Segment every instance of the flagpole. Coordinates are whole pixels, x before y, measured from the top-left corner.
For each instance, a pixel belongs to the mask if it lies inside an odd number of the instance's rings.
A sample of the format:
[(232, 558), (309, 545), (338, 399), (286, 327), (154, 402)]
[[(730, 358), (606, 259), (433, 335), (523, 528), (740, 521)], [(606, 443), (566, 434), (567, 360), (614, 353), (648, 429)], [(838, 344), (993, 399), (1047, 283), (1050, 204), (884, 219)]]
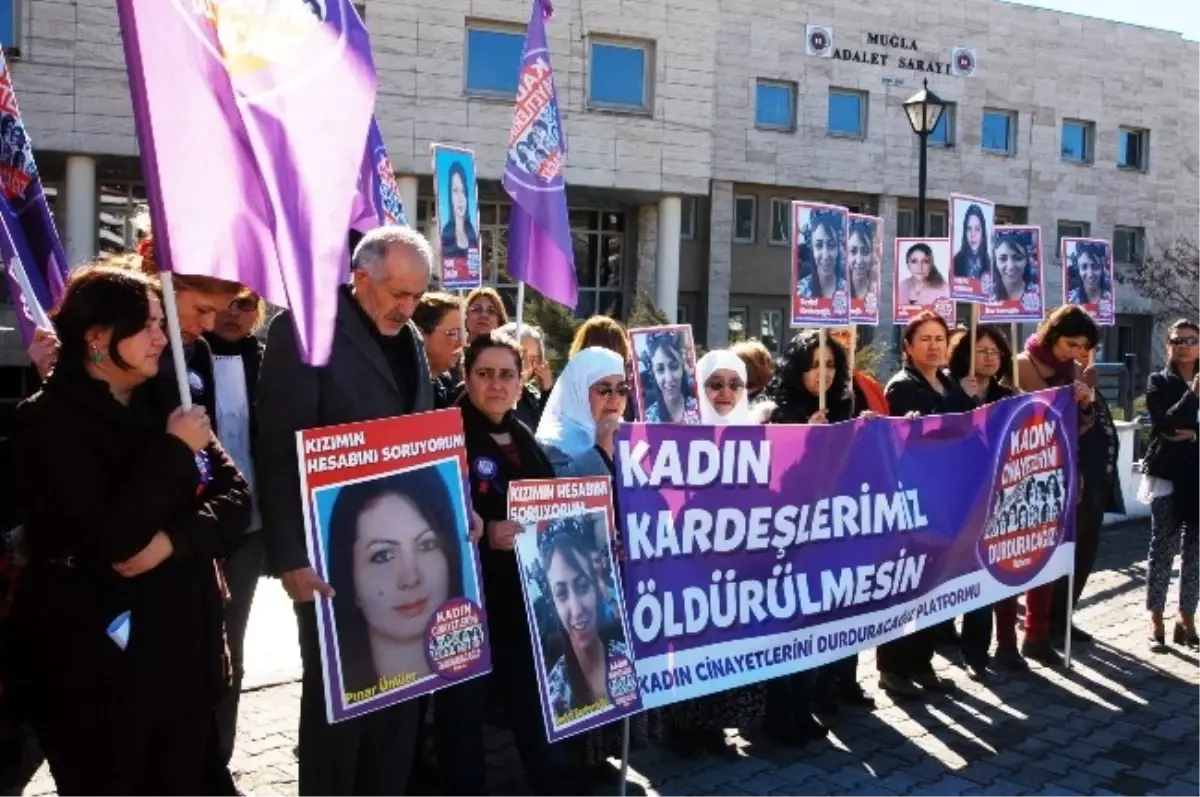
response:
[(525, 282), (522, 280), (518, 280), (516, 304), (515, 336), (518, 346), (521, 346), (523, 325), (523, 315), (525, 288)]
[(192, 408), (191, 392), (188, 381), (185, 356), (174, 290), (172, 273), (167, 270), (159, 273), (162, 289), (164, 308), (168, 330), (168, 335), (172, 352), (177, 387), (179, 391), (181, 408), (186, 411)]

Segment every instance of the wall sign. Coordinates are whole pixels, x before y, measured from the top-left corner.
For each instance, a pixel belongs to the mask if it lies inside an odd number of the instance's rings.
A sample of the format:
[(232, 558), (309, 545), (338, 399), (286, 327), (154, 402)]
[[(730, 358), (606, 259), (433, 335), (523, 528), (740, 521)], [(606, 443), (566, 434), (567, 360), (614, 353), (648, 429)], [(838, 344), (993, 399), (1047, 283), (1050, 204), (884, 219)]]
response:
[(975, 72), (978, 64), (974, 49), (960, 46), (952, 47), (948, 56), (922, 54), (916, 39), (893, 33), (866, 33), (863, 37), (864, 48), (835, 46), (833, 27), (823, 25), (809, 24), (806, 28), (805, 50), (808, 55), (881, 67), (970, 78)]

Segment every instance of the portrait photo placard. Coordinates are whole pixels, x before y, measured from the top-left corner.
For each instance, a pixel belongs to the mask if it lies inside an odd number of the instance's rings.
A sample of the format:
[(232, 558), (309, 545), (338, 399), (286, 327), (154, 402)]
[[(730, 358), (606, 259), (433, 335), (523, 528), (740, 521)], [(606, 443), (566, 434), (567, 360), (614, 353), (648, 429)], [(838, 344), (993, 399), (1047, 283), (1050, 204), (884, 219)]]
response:
[(1044, 268), (1041, 228), (1037, 226), (1015, 225), (997, 225), (995, 229), (991, 250), (992, 268), (991, 294), (993, 299), (979, 307), (979, 321), (985, 323), (1008, 322), (1040, 322), (1044, 316), (1045, 305)]
[(843, 207), (794, 200), (792, 204), (794, 240), (792, 248), (792, 266), (791, 281), (792, 311), (791, 326), (841, 327), (850, 324), (850, 305), (847, 281), (847, 236), (849, 225), (849, 211)]
[(439, 244), (440, 282), (444, 290), (468, 290), (480, 286), (482, 278), (482, 264), (475, 159), (471, 151), (434, 143), (432, 147), (433, 159), (437, 237)]
[(897, 238), (895, 242), (893, 286), (893, 320), (896, 325), (905, 325), (914, 317), (924, 311), (934, 311), (952, 326), (955, 322), (956, 310), (954, 301), (950, 298), (950, 284), (945, 275), (950, 256), (950, 240), (945, 238)]
[(332, 723), (357, 717), (491, 671), (479, 561), (469, 537), (470, 513), (464, 431), (458, 408), (381, 420), (305, 430), (296, 433), (309, 558), (318, 576), (336, 590), (335, 598), (317, 598), (316, 606), (328, 721)]
[(883, 245), (884, 233), (883, 220), (878, 217), (850, 213), (847, 254), (848, 278), (850, 297), (850, 323), (857, 325), (879, 325), (879, 302), (881, 287), (881, 275), (883, 263)]
[(631, 329), (627, 332), (633, 357), (637, 419), (647, 423), (678, 423), (691, 425), (700, 423), (699, 399), (694, 342), (690, 325), (671, 325), (665, 326)]
[(1064, 237), (1061, 242), (1062, 280), (1065, 304), (1080, 305), (1099, 325), (1110, 326), (1115, 324), (1115, 291), (1111, 242), (1101, 239)]
[(612, 482), (606, 477), (516, 481), (509, 486), (508, 517), (523, 527), (514, 544), (529, 626), (533, 631), (534, 660), (547, 736), (553, 742), (620, 719), (641, 709), (638, 681), (625, 618), (623, 595), (612, 544), (613, 533)]
[(993, 278), (992, 261), (990, 250), (994, 225), (995, 205), (987, 200), (960, 194), (951, 194), (949, 200), (950, 222), (950, 243), (953, 249), (953, 256), (950, 281), (951, 288), (950, 295), (954, 301), (980, 303), (990, 301), (992, 296), (991, 283)]

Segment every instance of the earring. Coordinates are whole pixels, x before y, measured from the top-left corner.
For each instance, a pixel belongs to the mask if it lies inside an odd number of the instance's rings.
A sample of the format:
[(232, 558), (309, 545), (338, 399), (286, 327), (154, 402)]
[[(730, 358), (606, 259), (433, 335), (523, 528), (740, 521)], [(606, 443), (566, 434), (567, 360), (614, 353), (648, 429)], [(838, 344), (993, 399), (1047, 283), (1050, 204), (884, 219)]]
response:
[(91, 359), (94, 365), (98, 366), (102, 364), (103, 358), (102, 354), (97, 347), (93, 346), (92, 348)]

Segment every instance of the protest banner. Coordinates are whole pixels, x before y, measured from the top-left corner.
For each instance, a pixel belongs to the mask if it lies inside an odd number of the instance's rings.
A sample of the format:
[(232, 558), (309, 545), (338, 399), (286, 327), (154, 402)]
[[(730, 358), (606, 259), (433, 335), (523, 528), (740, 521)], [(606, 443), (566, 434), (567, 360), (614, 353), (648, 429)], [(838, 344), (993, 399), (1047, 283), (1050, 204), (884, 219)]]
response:
[(788, 425), (705, 427), (626, 425), (617, 435), (617, 503), (624, 547), (623, 581), (643, 706), (652, 708), (823, 665), (1059, 578), (1073, 570), (1077, 410), (1070, 388), (1017, 396), (964, 414), (907, 419), (861, 419), (831, 426)]
[(984, 199), (958, 194), (951, 194), (949, 200), (951, 226), (950, 231), (950, 242), (954, 250), (950, 283), (950, 295), (953, 300), (972, 303), (983, 303), (993, 298), (993, 265), (990, 251), (995, 211), (994, 203)]
[(297, 442), (309, 557), (318, 575), (337, 592), (333, 599), (318, 598), (317, 611), (328, 721), (344, 721), (488, 672), (490, 663), (478, 559), (468, 536), (470, 516), (463, 428), (460, 410), (454, 409), (297, 432)]
[(1111, 326), (1115, 324), (1115, 295), (1113, 273), (1112, 248), (1109, 241), (1100, 239), (1063, 237), (1061, 241), (1062, 278), (1064, 303), (1079, 305), (1101, 326)]
[(979, 322), (1040, 322), (1044, 316), (1045, 296), (1041, 228), (1037, 226), (1011, 225), (997, 225), (991, 252), (995, 273), (992, 285), (992, 300), (979, 307)]
[(700, 424), (699, 389), (696, 374), (695, 349), (690, 325), (671, 325), (632, 329), (627, 332), (634, 361), (636, 411), (638, 419), (650, 423), (669, 423)]
[(879, 301), (881, 286), (884, 228), (882, 218), (851, 213), (849, 217), (848, 254), (848, 266), (850, 293), (850, 324), (879, 325)]
[(893, 283), (893, 320), (896, 325), (904, 326), (914, 317), (927, 310), (935, 312), (953, 327), (956, 319), (956, 304), (950, 297), (949, 279), (943, 274), (949, 262), (950, 240), (943, 238), (896, 238), (895, 243), (895, 263)]
[[(517, 481), (509, 486), (508, 517), (525, 528), (516, 538), (516, 555), (530, 629), (535, 629), (534, 656), (547, 737), (552, 742), (614, 721), (641, 710), (634, 661), (629, 649), (626, 615), (612, 548), (613, 511), (611, 479), (604, 477)], [(606, 685), (603, 694), (592, 686), (598, 682)]]
[(368, 134), (355, 202), (352, 229), (365, 233), (377, 227), (387, 225), (409, 226), (398, 183), (377, 120), (372, 116)]
[(480, 286), (482, 277), (478, 202), (474, 153), (469, 151), (434, 143), (432, 147), (436, 209), (436, 226), (439, 232), (439, 281), (444, 290), (468, 290)]
[(792, 306), (791, 323), (792, 327), (809, 326), (836, 327), (848, 325), (850, 319), (850, 302), (846, 273), (847, 234), (849, 225), (848, 210), (843, 207), (795, 201), (792, 205), (795, 242), (792, 248)]

